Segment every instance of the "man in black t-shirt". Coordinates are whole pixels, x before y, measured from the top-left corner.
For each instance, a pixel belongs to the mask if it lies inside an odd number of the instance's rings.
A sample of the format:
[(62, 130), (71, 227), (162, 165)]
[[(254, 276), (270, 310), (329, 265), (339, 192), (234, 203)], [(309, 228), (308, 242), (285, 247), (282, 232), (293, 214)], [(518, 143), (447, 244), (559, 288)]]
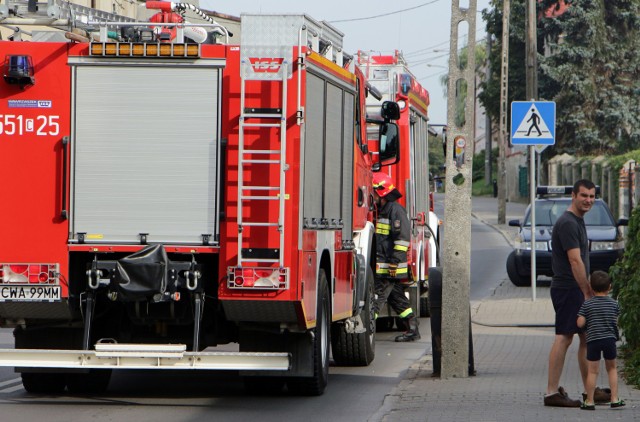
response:
[[(586, 347), (585, 333), (576, 324), (578, 312), (583, 302), (594, 295), (589, 283), (589, 243), (583, 217), (592, 207), (595, 200), (595, 186), (591, 181), (582, 179), (573, 185), (571, 206), (557, 219), (552, 232), (552, 268), (554, 273), (550, 293), (555, 312), (555, 338), (549, 355), (548, 384), (544, 402), (544, 406), (580, 407), (580, 400), (572, 400), (559, 384), (567, 351), (572, 342), (575, 333), (579, 338), (578, 358), (579, 368), (586, 391), (587, 372)], [(597, 388), (595, 400), (604, 400), (609, 398), (601, 396), (606, 392)]]

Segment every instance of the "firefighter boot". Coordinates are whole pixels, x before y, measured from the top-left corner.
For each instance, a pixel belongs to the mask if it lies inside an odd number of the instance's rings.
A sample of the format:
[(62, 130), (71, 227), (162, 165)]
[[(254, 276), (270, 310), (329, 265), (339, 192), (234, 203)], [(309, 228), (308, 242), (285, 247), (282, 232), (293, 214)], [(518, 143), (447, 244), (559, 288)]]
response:
[(418, 328), (419, 322), (417, 318), (412, 314), (403, 320), (408, 327), (408, 330), (401, 335), (395, 338), (395, 342), (411, 342), (417, 340), (421, 338)]

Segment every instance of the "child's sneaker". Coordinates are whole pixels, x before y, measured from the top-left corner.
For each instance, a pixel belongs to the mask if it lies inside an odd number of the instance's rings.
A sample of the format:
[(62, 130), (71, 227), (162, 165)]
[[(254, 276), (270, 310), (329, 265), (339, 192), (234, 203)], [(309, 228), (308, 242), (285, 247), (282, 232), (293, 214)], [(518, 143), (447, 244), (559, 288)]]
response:
[(610, 405), (611, 408), (617, 408), (625, 406), (626, 402), (625, 404), (624, 400), (618, 399), (619, 400), (615, 402), (611, 402)]

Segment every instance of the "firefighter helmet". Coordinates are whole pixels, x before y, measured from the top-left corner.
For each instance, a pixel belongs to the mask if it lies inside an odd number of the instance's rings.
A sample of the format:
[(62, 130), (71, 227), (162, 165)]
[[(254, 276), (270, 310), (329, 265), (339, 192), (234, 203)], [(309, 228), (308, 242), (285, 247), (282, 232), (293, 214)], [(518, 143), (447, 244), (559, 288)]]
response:
[(380, 172), (373, 173), (373, 188), (379, 197), (383, 197), (387, 196), (391, 192), (396, 189), (392, 179), (388, 174)]

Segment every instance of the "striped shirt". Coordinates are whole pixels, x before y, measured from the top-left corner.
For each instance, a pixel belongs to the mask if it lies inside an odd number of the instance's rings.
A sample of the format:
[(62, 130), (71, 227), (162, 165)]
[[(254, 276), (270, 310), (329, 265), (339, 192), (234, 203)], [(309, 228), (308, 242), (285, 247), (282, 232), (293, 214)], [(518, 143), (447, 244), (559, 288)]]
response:
[(578, 315), (586, 318), (587, 336), (587, 342), (610, 338), (618, 339), (618, 334), (617, 321), (620, 311), (618, 302), (608, 296), (596, 296), (584, 302), (579, 310)]

